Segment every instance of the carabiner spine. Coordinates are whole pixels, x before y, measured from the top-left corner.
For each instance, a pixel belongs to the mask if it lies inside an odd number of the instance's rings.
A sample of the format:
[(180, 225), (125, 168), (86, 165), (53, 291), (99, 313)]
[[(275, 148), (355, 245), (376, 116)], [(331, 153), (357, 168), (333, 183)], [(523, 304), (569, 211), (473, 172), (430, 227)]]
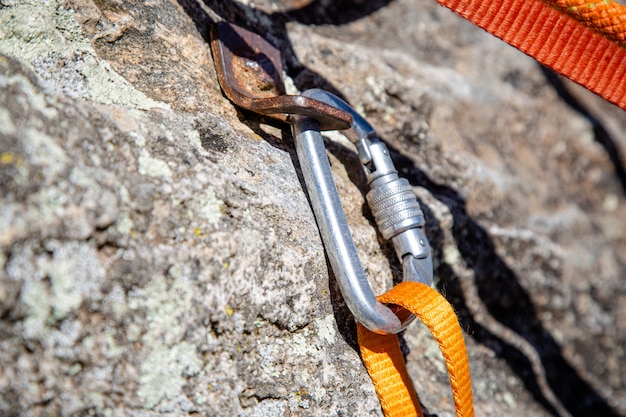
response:
[(373, 331), (384, 333), (397, 333), (402, 327), (400, 320), (385, 306), (378, 302), (368, 282), (359, 259), (332, 175), (322, 136), (315, 120), (301, 116), (292, 116), (292, 129), (298, 157), (311, 204), (328, 258), (345, 301), (357, 321)]

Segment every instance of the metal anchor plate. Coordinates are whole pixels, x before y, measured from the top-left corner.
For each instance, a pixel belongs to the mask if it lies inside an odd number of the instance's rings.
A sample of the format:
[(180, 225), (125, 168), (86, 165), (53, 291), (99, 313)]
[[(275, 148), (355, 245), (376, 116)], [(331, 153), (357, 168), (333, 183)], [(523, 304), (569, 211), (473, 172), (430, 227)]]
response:
[(321, 130), (341, 130), (349, 128), (353, 120), (351, 114), (322, 102), (302, 95), (286, 95), (282, 75), (283, 69), (280, 51), (270, 43), (259, 35), (239, 26), (226, 22), (219, 22), (213, 25), (211, 47), (214, 57), (219, 83), (227, 98), (239, 107), (286, 122), (291, 114), (299, 114), (319, 121)]

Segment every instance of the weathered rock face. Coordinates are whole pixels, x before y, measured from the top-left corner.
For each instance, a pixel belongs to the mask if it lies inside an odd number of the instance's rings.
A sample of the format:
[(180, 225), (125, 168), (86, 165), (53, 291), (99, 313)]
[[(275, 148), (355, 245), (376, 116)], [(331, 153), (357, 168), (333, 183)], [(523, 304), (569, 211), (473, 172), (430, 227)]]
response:
[[(0, 1), (0, 415), (71, 415), (346, 416), (381, 415), (380, 407), (355, 347), (354, 327), (329, 270), (302, 183), (289, 130), (238, 110), (221, 96), (207, 42), (210, 24), (223, 18), (259, 31), (284, 51), (289, 76), (297, 88), (324, 87), (343, 95), (373, 122), (422, 202), (435, 259), (437, 285), (459, 312), (470, 355), (478, 416), (626, 415), (626, 289), (623, 284), (626, 261), (625, 177), (619, 151), (626, 146), (624, 112), (566, 83), (559, 95), (535, 62), (432, 3), (408, 1), (261, 1), (109, 1)], [(328, 141), (329, 157), (366, 273), (377, 293), (387, 289), (400, 270), (390, 245), (379, 241), (363, 199), (364, 184), (355, 153), (340, 143)], [(454, 415), (442, 359), (426, 330), (415, 324), (402, 337), (409, 369), (424, 406), (439, 416)]]

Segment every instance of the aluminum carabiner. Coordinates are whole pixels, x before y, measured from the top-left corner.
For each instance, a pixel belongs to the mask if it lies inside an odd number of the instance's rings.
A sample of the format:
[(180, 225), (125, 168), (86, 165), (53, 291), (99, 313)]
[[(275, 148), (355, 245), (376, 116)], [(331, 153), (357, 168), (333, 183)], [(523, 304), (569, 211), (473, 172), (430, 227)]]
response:
[(429, 245), (423, 231), (424, 216), (408, 181), (399, 177), (385, 145), (377, 136), (370, 124), (345, 102), (329, 92), (317, 89), (309, 90), (301, 95), (286, 95), (282, 78), (283, 69), (280, 51), (256, 33), (228, 22), (218, 22), (213, 26), (211, 44), (219, 82), (226, 96), (236, 104), (249, 110), (291, 123), (298, 156), (313, 209), (328, 257), (346, 303), (358, 322), (377, 333), (398, 333), (412, 320), (407, 310), (397, 310), (398, 316), (388, 307), (378, 302), (367, 281), (354, 244), (331, 172), (320, 130), (340, 130), (354, 143), (371, 189), (366, 198), (384, 239), (391, 239), (403, 266), (404, 281), (421, 281), (431, 286), (433, 271)]
[[(357, 321), (375, 333), (392, 334), (402, 331), (414, 317), (405, 313), (401, 320), (389, 307), (378, 302), (366, 278), (357, 253), (332, 175), (318, 121), (308, 116), (292, 114), (290, 119), (298, 157), (311, 203), (330, 263), (345, 301)], [(338, 97), (324, 90), (314, 89), (303, 92), (303, 96), (309, 97), (347, 112), (353, 116), (354, 121), (350, 129), (341, 131), (355, 146), (371, 190), (366, 197), (382, 236), (392, 240), (396, 253), (403, 265), (403, 280), (408, 281), (419, 281), (432, 286), (433, 276), (432, 259), (428, 241), (424, 233), (424, 216), (411, 186), (407, 180), (399, 177), (385, 145), (377, 136), (371, 125), (350, 106)]]

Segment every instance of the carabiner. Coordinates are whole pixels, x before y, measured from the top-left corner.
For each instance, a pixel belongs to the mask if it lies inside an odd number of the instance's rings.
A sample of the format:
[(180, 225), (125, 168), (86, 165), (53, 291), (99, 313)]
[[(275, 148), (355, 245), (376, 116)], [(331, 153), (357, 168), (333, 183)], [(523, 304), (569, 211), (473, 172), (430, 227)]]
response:
[[(345, 301), (357, 321), (372, 331), (383, 334), (392, 334), (400, 332), (411, 322), (414, 316), (405, 315), (402, 320), (388, 307), (378, 302), (365, 276), (346, 220), (332, 175), (318, 121), (307, 116), (292, 114), (290, 120), (298, 157), (315, 216), (330, 263)], [(366, 198), (383, 238), (393, 242), (396, 253), (403, 265), (403, 280), (408, 281), (419, 281), (432, 286), (433, 276), (432, 259), (428, 241), (423, 230), (425, 223), (423, 213), (408, 181), (399, 177), (385, 145), (377, 136), (371, 125), (350, 106), (338, 97), (324, 90), (314, 89), (306, 91), (303, 95), (333, 106), (353, 115), (354, 121), (350, 129), (341, 132), (354, 143), (370, 187)]]
[(384, 238), (392, 240), (397, 254), (403, 265), (404, 280), (432, 283), (432, 261), (428, 242), (423, 232), (424, 216), (408, 181), (399, 177), (385, 145), (377, 136), (370, 124), (345, 102), (329, 92), (317, 89), (310, 90), (301, 95), (286, 95), (282, 78), (282, 62), (279, 50), (257, 34), (231, 23), (219, 22), (212, 29), (212, 48), (219, 81), (226, 96), (236, 104), (249, 110), (291, 123), (298, 156), (313, 209), (328, 257), (346, 303), (358, 321), (376, 333), (398, 333), (411, 321), (411, 315), (399, 313), (401, 319), (388, 307), (378, 302), (368, 283), (358, 257), (332, 176), (320, 130), (347, 129), (342, 131), (355, 145), (371, 189), (366, 198)]

